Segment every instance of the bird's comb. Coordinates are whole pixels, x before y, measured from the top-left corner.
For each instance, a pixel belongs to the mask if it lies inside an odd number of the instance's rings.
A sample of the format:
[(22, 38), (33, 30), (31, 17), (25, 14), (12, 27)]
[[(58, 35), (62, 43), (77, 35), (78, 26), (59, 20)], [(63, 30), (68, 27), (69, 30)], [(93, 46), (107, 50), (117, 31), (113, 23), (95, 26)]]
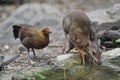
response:
[(49, 28), (47, 27), (42, 30), (46, 32), (51, 32)]
[(48, 27), (43, 29), (46, 31), (49, 31), (49, 28)]

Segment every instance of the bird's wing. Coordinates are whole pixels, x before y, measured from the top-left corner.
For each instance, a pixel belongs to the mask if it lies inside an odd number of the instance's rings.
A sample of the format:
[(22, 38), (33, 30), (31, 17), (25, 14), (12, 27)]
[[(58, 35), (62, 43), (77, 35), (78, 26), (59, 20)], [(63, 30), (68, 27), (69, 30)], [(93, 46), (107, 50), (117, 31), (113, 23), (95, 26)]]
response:
[(21, 41), (23, 45), (27, 48), (29, 48), (33, 45), (31, 45), (32, 41), (31, 38), (27, 37), (26, 37)]
[(30, 27), (26, 27), (26, 28), (21, 29), (19, 36), (20, 36), (21, 42), (24, 38), (28, 38), (26, 37), (30, 38), (34, 37), (36, 32), (35, 33), (36, 30), (35, 29)]

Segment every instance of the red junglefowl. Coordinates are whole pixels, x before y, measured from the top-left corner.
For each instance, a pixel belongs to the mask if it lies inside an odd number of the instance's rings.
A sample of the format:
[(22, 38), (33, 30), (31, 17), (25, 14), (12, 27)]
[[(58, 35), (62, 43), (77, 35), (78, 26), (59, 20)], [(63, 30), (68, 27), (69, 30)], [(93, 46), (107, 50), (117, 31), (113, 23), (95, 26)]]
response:
[(28, 52), (28, 55), (30, 50), (29, 49), (31, 48), (33, 52), (34, 57), (36, 57), (34, 49), (41, 49), (46, 47), (49, 43), (49, 34), (52, 32), (48, 29), (50, 28), (46, 28), (42, 29), (37, 27), (33, 27), (32, 25), (13, 25), (13, 32), (15, 39), (18, 38), (20, 38), (22, 44), (27, 48)]
[[(88, 17), (85, 13), (79, 10), (74, 10), (64, 17), (63, 22), (63, 27), (65, 34), (66, 38), (68, 38), (69, 44), (69, 48), (68, 52), (69, 51), (73, 48), (75, 47), (78, 51), (80, 54), (82, 58), (82, 60), (83, 66), (85, 63), (84, 52), (86, 52), (92, 57), (93, 61), (99, 63), (97, 64), (101, 64), (101, 52), (100, 48), (98, 44), (96, 32), (94, 25), (92, 25), (92, 23)], [(65, 48), (64, 46), (63, 53), (65, 49)], [(66, 46), (66, 41), (65, 44)]]

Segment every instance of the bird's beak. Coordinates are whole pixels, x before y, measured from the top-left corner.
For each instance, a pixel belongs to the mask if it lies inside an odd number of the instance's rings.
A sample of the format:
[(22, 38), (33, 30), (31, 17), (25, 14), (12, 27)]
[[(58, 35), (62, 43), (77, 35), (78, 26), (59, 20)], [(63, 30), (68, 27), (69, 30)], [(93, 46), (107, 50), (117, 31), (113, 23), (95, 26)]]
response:
[(49, 31), (49, 33), (52, 33), (52, 31)]

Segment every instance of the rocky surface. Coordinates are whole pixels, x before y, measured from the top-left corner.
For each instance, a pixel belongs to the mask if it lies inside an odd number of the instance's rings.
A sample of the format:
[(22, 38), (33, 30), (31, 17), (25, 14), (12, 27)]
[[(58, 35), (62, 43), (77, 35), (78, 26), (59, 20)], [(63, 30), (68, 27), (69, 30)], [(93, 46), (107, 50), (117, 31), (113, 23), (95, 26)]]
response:
[(120, 20), (119, 22), (120, 18), (119, 16), (120, 16), (119, 12), (120, 14), (120, 4), (115, 4), (115, 5), (107, 9), (101, 9), (90, 12), (87, 14), (89, 17), (93, 22), (97, 22), (98, 25), (97, 30), (99, 30), (100, 31), (105, 30), (113, 26), (120, 26)]
[(52, 5), (56, 7), (60, 10), (64, 12), (67, 12), (68, 10), (75, 9), (81, 9), (87, 11), (96, 10), (97, 9), (104, 8), (108, 8), (112, 6), (116, 3), (120, 3), (120, 1), (118, 0), (107, 0), (109, 1), (101, 0), (23, 0), (23, 1), (31, 3), (32, 2), (33, 4), (33, 2), (37, 3), (35, 2), (40, 3), (46, 3)]
[[(8, 76), (4, 74), (14, 73), (13, 74), (9, 75), (8, 80), (10, 80), (11, 75), (15, 74), (15, 73), (22, 74), (20, 73), (29, 70), (35, 70), (39, 68), (47, 67), (48, 62), (52, 59), (51, 58), (58, 56), (62, 51), (62, 47), (64, 43), (63, 41), (64, 39), (64, 35), (62, 27), (62, 20), (64, 15), (64, 11), (62, 12), (57, 8), (53, 6), (46, 4), (40, 4), (36, 3), (34, 4), (27, 4), (23, 5), (16, 10), (13, 14), (0, 24), (0, 53), (4, 55), (11, 54), (11, 55), (19, 53), (20, 55), (20, 56), (17, 60), (10, 64), (1, 72), (0, 77), (2, 80), (6, 80), (4, 76)], [(35, 62), (31, 62), (31, 61), (28, 57), (27, 51), (26, 50), (20, 43), (19, 39), (15, 40), (13, 36), (12, 29), (12, 25), (15, 24), (29, 24), (42, 27), (50, 27), (52, 33), (50, 36), (50, 42), (49, 46), (42, 50), (36, 50), (37, 55), (41, 57), (44, 57), (44, 59), (40, 59)], [(111, 7), (108, 9), (102, 9), (94, 11), (88, 12), (86, 12), (87, 14), (93, 22), (97, 22), (97, 29), (100, 32), (114, 25), (119, 26), (120, 24), (119, 19), (120, 21), (120, 4), (118, 4)], [(119, 51), (119, 49), (115, 49), (115, 51), (112, 51), (103, 53), (103, 57), (105, 54), (107, 57), (103, 58), (103, 61), (107, 59), (107, 60), (120, 56)], [(58, 57), (58, 59), (62, 59), (63, 61), (71, 56), (71, 53), (70, 55), (63, 55), (62, 57), (64, 56), (64, 60), (60, 57)], [(113, 54), (109, 56), (108, 54)], [(68, 11), (70, 10), (65, 10)], [(114, 52), (116, 53), (113, 53)]]
[(13, 5), (1, 6), (0, 4), (0, 13), (1, 11), (0, 16), (0, 22), (2, 22), (11, 15), (13, 11), (18, 7)]

